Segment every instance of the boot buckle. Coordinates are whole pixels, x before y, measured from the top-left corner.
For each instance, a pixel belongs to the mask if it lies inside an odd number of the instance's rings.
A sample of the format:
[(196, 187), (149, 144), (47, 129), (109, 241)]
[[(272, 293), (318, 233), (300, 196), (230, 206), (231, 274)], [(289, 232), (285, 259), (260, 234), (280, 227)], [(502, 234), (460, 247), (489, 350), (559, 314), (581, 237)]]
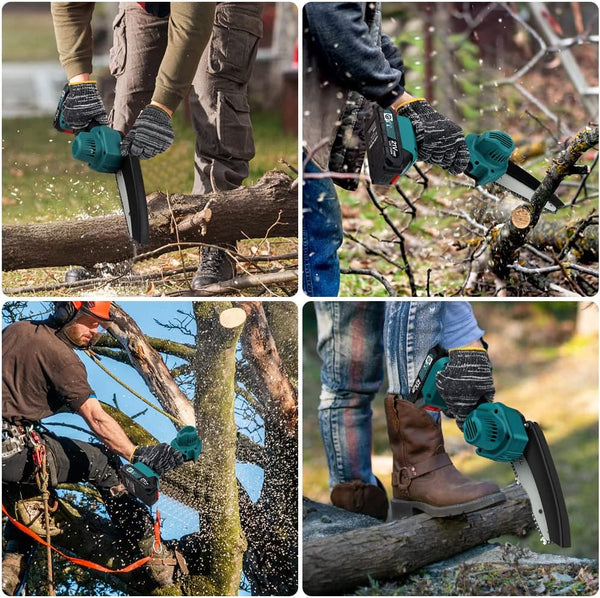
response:
[(401, 489), (407, 489), (410, 485), (413, 478), (417, 476), (416, 468), (413, 466), (403, 466), (397, 471), (393, 472), (392, 479), (392, 485), (397, 487)]

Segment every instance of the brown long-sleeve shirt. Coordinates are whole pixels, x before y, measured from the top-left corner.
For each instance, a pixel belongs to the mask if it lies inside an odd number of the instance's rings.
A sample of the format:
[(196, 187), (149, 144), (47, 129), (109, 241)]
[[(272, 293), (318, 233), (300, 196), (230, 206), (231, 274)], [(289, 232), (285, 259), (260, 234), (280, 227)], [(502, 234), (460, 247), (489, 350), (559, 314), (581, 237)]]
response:
[[(161, 104), (172, 110), (176, 109), (187, 93), (194, 77), (204, 48), (208, 42), (212, 29), (215, 4), (207, 2), (173, 2), (171, 6), (168, 30), (168, 45), (159, 70), (152, 100)], [(92, 73), (93, 38), (91, 25), (94, 3), (59, 2), (51, 5), (57, 47), (61, 63), (69, 80), (80, 73)]]

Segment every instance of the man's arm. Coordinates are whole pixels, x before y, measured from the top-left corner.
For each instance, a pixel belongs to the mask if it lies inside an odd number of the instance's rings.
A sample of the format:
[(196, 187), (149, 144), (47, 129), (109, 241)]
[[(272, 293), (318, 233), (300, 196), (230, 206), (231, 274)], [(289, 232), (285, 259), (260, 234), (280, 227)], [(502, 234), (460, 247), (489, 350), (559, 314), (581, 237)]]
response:
[(104, 411), (98, 399), (90, 397), (81, 406), (78, 412), (84, 419), (91, 429), (109, 449), (128, 460), (130, 459), (136, 447), (127, 436), (121, 427), (114, 418)]
[(171, 3), (171, 11), (168, 29), (168, 43), (156, 81), (155, 91), (152, 98), (152, 103), (172, 113), (186, 95), (191, 85), (204, 49), (210, 37), (212, 31), (215, 3), (195, 2), (183, 3)]
[(57, 47), (61, 63), (69, 80), (78, 81), (87, 79), (75, 79), (78, 75), (87, 74), (87, 78), (92, 71), (92, 63), (93, 41), (91, 26), (91, 21), (95, 3), (78, 3), (63, 2), (51, 4), (51, 8)]
[[(360, 3), (352, 2), (308, 2), (304, 8), (304, 13), (312, 41), (327, 64), (331, 78), (341, 85), (358, 92), (366, 98), (386, 107), (392, 104), (404, 91), (404, 71), (392, 66), (383, 49), (370, 36)], [(401, 65), (396, 56), (393, 61), (397, 68)], [(390, 53), (389, 43), (385, 40), (385, 50)]]

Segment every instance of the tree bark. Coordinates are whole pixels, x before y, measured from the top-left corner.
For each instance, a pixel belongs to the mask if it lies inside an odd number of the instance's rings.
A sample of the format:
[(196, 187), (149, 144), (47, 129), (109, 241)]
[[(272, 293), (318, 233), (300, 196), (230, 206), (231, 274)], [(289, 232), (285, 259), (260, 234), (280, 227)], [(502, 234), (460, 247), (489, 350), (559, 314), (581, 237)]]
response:
[[(272, 237), (298, 237), (298, 191), (290, 177), (280, 171), (269, 171), (254, 187), (242, 187), (228, 192), (217, 192), (201, 196), (175, 194), (170, 196), (157, 192), (147, 198), (150, 223), (150, 242), (141, 249), (148, 252), (176, 242), (191, 242), (211, 244), (228, 243), (233, 244), (240, 239)], [(64, 266), (91, 267), (100, 262), (119, 263), (140, 253), (140, 247), (135, 247), (128, 234), (123, 214), (81, 220), (23, 225), (6, 225), (2, 227), (2, 268), (6, 271), (19, 269)]]
[(284, 368), (288, 378), (297, 393), (298, 375), (299, 375), (298, 364), (298, 308), (294, 302), (263, 302), (263, 307), (268, 323), (269, 328), (274, 340)]
[(488, 240), (490, 249), (489, 269), (502, 279), (507, 276), (509, 267), (516, 259), (518, 251), (527, 241), (528, 236), (537, 225), (547, 200), (555, 191), (562, 180), (567, 176), (577, 171), (576, 162), (584, 152), (598, 144), (598, 126), (587, 128), (579, 132), (564, 151), (560, 153), (548, 171), (546, 176), (532, 197), (530, 203), (516, 208), (508, 221), (495, 227), (490, 231)]
[(529, 499), (522, 488), (515, 484), (503, 490), (507, 497), (506, 502), (458, 517), (446, 518), (431, 518), (424, 514), (392, 522), (359, 529), (327, 537), (305, 540), (303, 546), (303, 571), (304, 591), (311, 595), (326, 595), (348, 593), (360, 585), (367, 585), (370, 578), (377, 580), (393, 579), (432, 563), (452, 556), (504, 534), (522, 535), (534, 527)]
[[(187, 593), (191, 595), (237, 595), (241, 577), (243, 555), (247, 546), (240, 522), (236, 470), (236, 443), (237, 431), (234, 415), (236, 360), (236, 346), (245, 321), (245, 314), (237, 308), (231, 309), (231, 304), (223, 302), (194, 302), (194, 311), (197, 327), (196, 341), (198, 349), (195, 365), (197, 373), (196, 378), (195, 406), (197, 415), (196, 426), (203, 441), (203, 452), (198, 463), (199, 473), (194, 491), (196, 506), (200, 521), (199, 543), (212, 547), (202, 566), (202, 573), (190, 576), (190, 581), (185, 583)], [(188, 485), (188, 492), (193, 490)]]

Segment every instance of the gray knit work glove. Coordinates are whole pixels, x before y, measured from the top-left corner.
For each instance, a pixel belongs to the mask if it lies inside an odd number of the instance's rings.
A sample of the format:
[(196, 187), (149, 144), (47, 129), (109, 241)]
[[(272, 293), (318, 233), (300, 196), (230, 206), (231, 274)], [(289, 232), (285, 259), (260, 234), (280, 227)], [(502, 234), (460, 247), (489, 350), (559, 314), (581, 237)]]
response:
[(108, 125), (107, 113), (94, 81), (89, 81), (80, 83), (70, 83), (68, 92), (62, 106), (62, 115), (64, 120), (71, 129), (76, 130), (85, 129), (90, 123), (94, 122), (100, 125)]
[(171, 122), (171, 117), (162, 109), (153, 105), (147, 105), (141, 112), (137, 118), (132, 128), (126, 135), (121, 144), (121, 155), (124, 156), (130, 154), (141, 159), (147, 159), (165, 151), (170, 147), (174, 140), (174, 135)]
[(458, 427), (462, 430), (465, 421), (470, 412), (476, 408), (480, 402), (493, 401), (495, 390), (492, 375), (492, 368), (486, 350), (482, 349), (453, 349), (449, 351), (449, 361), (445, 368), (436, 375), (436, 386), (441, 396), (445, 401), (449, 411), (456, 419)]
[(131, 463), (141, 462), (149, 467), (160, 476), (165, 473), (180, 466), (184, 463), (184, 457), (182, 453), (166, 443), (162, 443), (155, 445), (141, 446), (137, 446), (130, 459)]
[(436, 111), (424, 100), (424, 99), (410, 100), (397, 109), (397, 114), (409, 118), (414, 128), (417, 145), (418, 157), (421, 161), (444, 168), (451, 174), (455, 175), (465, 171), (469, 163), (469, 153), (461, 127)]

